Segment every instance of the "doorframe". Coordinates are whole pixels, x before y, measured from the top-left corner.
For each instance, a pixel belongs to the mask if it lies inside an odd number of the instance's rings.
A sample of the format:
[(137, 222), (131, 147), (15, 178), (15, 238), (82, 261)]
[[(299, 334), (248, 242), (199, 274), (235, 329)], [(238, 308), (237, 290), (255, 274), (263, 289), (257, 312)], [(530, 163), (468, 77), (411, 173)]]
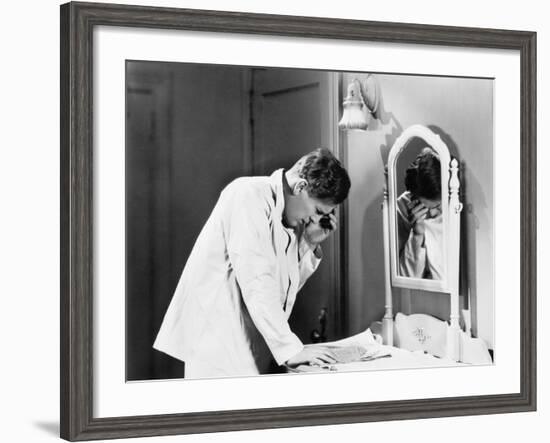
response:
[[(333, 330), (336, 339), (349, 336), (350, 331), (348, 305), (349, 283), (348, 248), (349, 242), (347, 229), (349, 213), (348, 199), (338, 206), (338, 214), (339, 226), (338, 235), (332, 236), (333, 264), (333, 283), (332, 292), (334, 296), (330, 298), (329, 314), (334, 326)], [(342, 103), (343, 77), (340, 72), (329, 72), (328, 90), (329, 116), (328, 136), (333, 153), (346, 168), (348, 162), (347, 155), (347, 138), (338, 128), (340, 103)]]

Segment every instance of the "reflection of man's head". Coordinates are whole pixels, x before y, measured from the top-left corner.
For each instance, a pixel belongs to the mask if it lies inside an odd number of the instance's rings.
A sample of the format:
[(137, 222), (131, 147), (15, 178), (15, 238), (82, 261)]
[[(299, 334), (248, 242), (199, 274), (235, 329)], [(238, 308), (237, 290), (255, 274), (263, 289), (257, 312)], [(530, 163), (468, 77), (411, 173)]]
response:
[(429, 215), (432, 219), (441, 213), (441, 173), (439, 156), (431, 147), (425, 147), (407, 169), (405, 173), (405, 186), (411, 195), (411, 200), (421, 202), (429, 211)]

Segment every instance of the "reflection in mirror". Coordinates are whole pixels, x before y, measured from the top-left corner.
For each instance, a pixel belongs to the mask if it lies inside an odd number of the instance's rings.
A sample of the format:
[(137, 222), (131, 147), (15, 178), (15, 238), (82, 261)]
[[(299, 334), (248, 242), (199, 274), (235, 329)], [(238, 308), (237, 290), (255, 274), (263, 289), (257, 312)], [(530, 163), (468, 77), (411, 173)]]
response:
[(444, 261), (443, 248), (444, 228), (441, 204), (441, 171), (439, 155), (431, 148), (427, 146), (421, 139), (414, 139), (400, 156), (397, 162), (397, 194), (396, 208), (399, 261), (399, 276), (438, 280), (444, 279)]

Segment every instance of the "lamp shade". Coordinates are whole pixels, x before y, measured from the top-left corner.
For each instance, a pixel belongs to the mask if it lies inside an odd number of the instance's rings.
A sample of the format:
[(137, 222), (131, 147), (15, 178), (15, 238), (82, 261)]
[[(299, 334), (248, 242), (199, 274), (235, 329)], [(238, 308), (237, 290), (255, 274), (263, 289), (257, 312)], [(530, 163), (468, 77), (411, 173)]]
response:
[(349, 130), (353, 129), (366, 130), (368, 125), (367, 116), (363, 108), (365, 106), (361, 91), (361, 86), (359, 80), (355, 79), (348, 85), (347, 91), (347, 95), (343, 103), (343, 114), (338, 126), (344, 130)]

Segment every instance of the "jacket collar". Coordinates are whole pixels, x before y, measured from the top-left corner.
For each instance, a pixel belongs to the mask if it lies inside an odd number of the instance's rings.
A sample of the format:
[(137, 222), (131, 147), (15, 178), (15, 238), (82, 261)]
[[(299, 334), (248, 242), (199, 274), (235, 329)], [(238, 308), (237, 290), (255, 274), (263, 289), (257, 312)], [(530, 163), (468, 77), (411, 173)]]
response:
[(281, 168), (272, 173), (269, 179), (274, 199), (275, 199), (275, 211), (276, 219), (280, 220), (281, 226), (284, 230), (297, 236), (301, 236), (302, 231), (302, 227), (299, 227), (296, 229), (290, 227), (286, 227), (283, 222), (283, 217), (285, 205), (283, 180), (284, 180), (283, 173), (284, 175), (285, 170)]
[(283, 222), (283, 218), (285, 202), (284, 197), (283, 179), (284, 169), (281, 168), (273, 172), (269, 178), (270, 183), (274, 199), (275, 199), (275, 209), (277, 216), (277, 218), (281, 220), (281, 224)]

